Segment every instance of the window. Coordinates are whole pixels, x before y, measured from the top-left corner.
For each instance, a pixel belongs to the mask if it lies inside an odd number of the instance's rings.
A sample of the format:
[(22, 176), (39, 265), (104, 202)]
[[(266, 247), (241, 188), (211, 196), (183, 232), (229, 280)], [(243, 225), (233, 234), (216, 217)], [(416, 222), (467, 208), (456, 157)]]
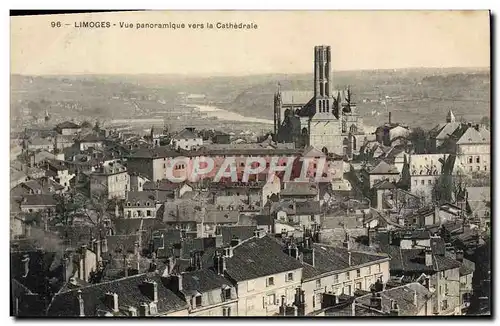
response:
[(163, 168), (165, 169), (166, 168), (166, 164), (163, 164)]
[(449, 293), (448, 292), (448, 284), (445, 284), (445, 294)]
[(230, 300), (231, 298), (231, 288), (227, 288), (229, 289), (225, 289), (224, 288), (223, 293), (225, 300)]
[(381, 272), (381, 268), (380, 264), (377, 264), (377, 272)]
[(424, 185), (425, 184), (425, 180), (421, 180), (421, 185)]
[(286, 282), (294, 281), (293, 280), (293, 273), (288, 273), (286, 276)]
[(195, 308), (200, 307), (202, 304), (202, 297), (203, 296), (199, 295), (195, 297)]
[(476, 163), (480, 163), (480, 158), (478, 155), (476, 158)]
[(418, 180), (415, 180), (414, 184), (415, 182), (415, 185), (418, 185)]
[(472, 164), (473, 162), (473, 158), (471, 155), (468, 159), (469, 164)]
[(244, 167), (245, 165), (244, 161), (243, 163), (242, 161), (240, 164), (240, 167)]
[(321, 288), (321, 279), (317, 279), (319, 280), (316, 280), (316, 288)]
[(477, 166), (477, 171), (480, 171), (480, 166)]
[(469, 170), (471, 173), (473, 169), (472, 166), (469, 166)]
[(448, 309), (448, 307), (447, 300), (443, 300), (442, 303), (442, 309), (444, 310)]
[(348, 286), (345, 286), (344, 290), (344, 294), (349, 295), (350, 297), (351, 293), (352, 289), (351, 290), (351, 285), (346, 285)]
[(142, 217), (142, 211), (138, 210), (140, 211), (137, 211), (139, 217)]
[(428, 185), (431, 185), (432, 184), (432, 180), (428, 180)]
[(350, 273), (348, 272), (346, 272), (345, 275), (346, 280), (350, 280)]
[(360, 269), (357, 269), (356, 271), (356, 275), (358, 278), (361, 277), (361, 273)]
[(130, 219), (131, 215), (131, 211), (128, 211), (127, 214), (127, 215)]
[(484, 166), (484, 171), (487, 171), (487, 166)]
[(269, 294), (271, 295), (267, 295), (267, 305), (275, 305), (275, 300), (276, 302), (275, 297), (276, 299), (275, 295), (276, 294)]
[(267, 287), (272, 286), (274, 286), (274, 277), (269, 277), (267, 280), (266, 285)]
[(147, 212), (146, 216), (150, 217), (151, 215), (151, 210), (147, 210), (146, 214)]
[(338, 275), (337, 273), (335, 276), (334, 274), (334, 283), (338, 283), (339, 282)]
[(367, 274), (370, 275), (371, 273), (371, 266), (368, 266), (367, 268), (368, 270)]
[(255, 288), (255, 281), (253, 280), (251, 280), (247, 282), (247, 291), (250, 292), (254, 290)]
[(361, 290), (362, 284), (361, 282), (357, 282), (356, 285), (356, 289)]
[(229, 307), (224, 307), (222, 308), (223, 316), (230, 316), (231, 308)]

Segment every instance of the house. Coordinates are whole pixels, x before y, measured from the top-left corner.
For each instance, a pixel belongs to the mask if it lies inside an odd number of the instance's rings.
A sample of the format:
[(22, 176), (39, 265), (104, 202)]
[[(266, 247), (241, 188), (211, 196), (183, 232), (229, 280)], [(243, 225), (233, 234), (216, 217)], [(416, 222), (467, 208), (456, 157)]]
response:
[(187, 303), (164, 285), (161, 276), (154, 274), (149, 274), (145, 273), (107, 282), (97, 284), (60, 293), (55, 296), (47, 311), (47, 316), (58, 317), (92, 317), (115, 316), (126, 316), (130, 317), (141, 316), (187, 316)]
[(58, 183), (63, 186), (65, 191), (68, 191), (70, 187), (70, 182), (76, 174), (70, 173), (68, 166), (65, 162), (56, 160), (51, 161), (47, 161), (45, 167), (44, 167), (46, 175)]
[(432, 303), (432, 298), (436, 295), (423, 285), (417, 282), (413, 282), (405, 285), (384, 290), (377, 293), (368, 294), (355, 299), (355, 312), (354, 316), (372, 317), (383, 316), (433, 316)]
[(50, 139), (40, 138), (35, 138), (33, 139), (27, 140), (25, 143), (25, 149), (31, 151), (48, 151), (50, 152), (54, 150), (54, 141)]
[(58, 124), (55, 129), (60, 135), (66, 136), (70, 135), (74, 135), (80, 132), (81, 130), (81, 126), (69, 121), (65, 121), (65, 122)]
[(215, 267), (237, 286), (238, 300), (237, 316), (272, 316), (279, 313), (281, 304), (289, 306), (293, 305), (297, 291), (300, 286), (302, 277), (302, 264), (296, 259), (284, 253), (280, 244), (274, 239), (269, 236), (260, 234), (225, 250), (216, 256), (217, 261)]
[(489, 173), (491, 169), (490, 152), (490, 131), (477, 125), (475, 127), (469, 126), (465, 132), (456, 142), (457, 163), (464, 173), (478, 172)]
[(161, 141), (167, 134), (167, 133), (164, 128), (152, 127), (150, 133), (150, 137), (154, 146), (161, 146)]
[(178, 148), (186, 150), (192, 150), (202, 146), (203, 145), (203, 141), (202, 137), (194, 133), (194, 128), (185, 128), (174, 136), (173, 136), (171, 140), (171, 144), (174, 148)]
[(102, 165), (97, 169), (89, 174), (89, 188), (91, 196), (98, 196), (102, 195), (109, 199), (115, 198), (118, 199), (123, 199), (126, 197), (126, 193), (130, 190), (130, 178), (127, 172), (127, 168), (120, 162), (110, 162)]
[(230, 144), (230, 135), (221, 131), (215, 131), (214, 135), (212, 138), (212, 142), (216, 144)]
[(319, 188), (316, 183), (304, 182), (286, 182), (282, 184), (284, 186), (279, 195), (281, 199), (285, 200), (304, 201), (315, 200), (319, 200)]
[(96, 149), (103, 148), (104, 144), (104, 138), (101, 137), (93, 134), (89, 134), (77, 140), (76, 143), (79, 145), (80, 151), (84, 151), (93, 148), (91, 149)]
[(467, 204), (469, 208), (473, 218), (479, 222), (482, 227), (489, 229), (491, 226), (491, 191), (490, 187), (466, 187), (467, 200)]
[(60, 150), (64, 150), (64, 149), (72, 147), (75, 143), (76, 136), (72, 134), (64, 135), (66, 134), (57, 134), (55, 138), (55, 149)]
[(31, 195), (27, 195), (23, 196), (20, 206), (22, 212), (30, 213), (35, 212), (48, 212), (49, 215), (55, 212), (57, 202), (52, 194), (35, 194)]
[(133, 150), (127, 158), (127, 168), (130, 173), (138, 173), (145, 176), (155, 182), (166, 178), (167, 160), (183, 155), (180, 153), (173, 150), (168, 146), (158, 146), (160, 147), (148, 148), (142, 148)]
[(26, 195), (39, 194), (59, 194), (64, 191), (64, 187), (47, 177), (44, 177), (37, 180), (29, 180), (11, 189), (11, 197), (18, 197)]
[(434, 128), (430, 131), (430, 137), (432, 145), (432, 150), (437, 150), (441, 148), (443, 144), (445, 144), (446, 140), (461, 126), (461, 123), (456, 121), (456, 119), (451, 109), (450, 109), (446, 117), (446, 123), (440, 123)]
[(386, 162), (381, 160), (376, 166), (370, 169), (364, 171), (363, 175), (368, 182), (369, 188), (371, 189), (377, 181), (383, 180), (387, 180), (394, 183), (398, 182), (400, 177), (400, 173), (398, 169), (393, 165), (391, 165)]
[(157, 214), (162, 206), (166, 200), (166, 196), (165, 195), (155, 191), (129, 191), (131, 192), (126, 192), (125, 196), (123, 210), (124, 208), (124, 218), (158, 218)]
[(375, 132), (377, 142), (386, 146), (390, 146), (394, 139), (401, 137), (406, 139), (410, 133), (408, 126), (397, 123), (393, 123), (389, 122), (377, 128)]
[(461, 314), (460, 275), (460, 269), (462, 265), (459, 261), (448, 257), (443, 247), (444, 241), (441, 246), (432, 246), (424, 248), (406, 249), (396, 246), (388, 246), (382, 250), (389, 253), (391, 258), (390, 265), (390, 272), (392, 277), (403, 277), (409, 280), (416, 280), (424, 274), (428, 279), (429, 285), (436, 293), (432, 306), (432, 314), (449, 315)]
[(129, 174), (130, 186), (130, 191), (136, 191), (151, 190), (149, 189), (144, 189), (144, 185), (149, 182), (150, 182), (149, 178), (141, 174), (137, 173), (131, 173)]
[(411, 192), (430, 201), (433, 199), (433, 190), (441, 175), (445, 173), (444, 169), (449, 157), (449, 154), (411, 154), (409, 159), (410, 173), (410, 186)]
[[(192, 260), (193, 270), (188, 272), (171, 276), (172, 290), (177, 291), (188, 305), (188, 316), (237, 316), (238, 310), (238, 298), (236, 288), (224, 275), (222, 267), (217, 261), (214, 261), (214, 267), (206, 268), (203, 267), (199, 253), (195, 251)], [(213, 258), (218, 260), (218, 255)]]
[[(307, 315), (317, 310), (327, 308), (330, 304), (335, 304), (342, 295), (353, 296), (356, 291), (370, 291), (378, 281), (381, 285), (389, 280), (389, 258), (386, 254), (371, 253), (353, 250), (348, 247), (335, 247), (322, 244), (311, 243), (310, 239), (306, 238), (303, 244), (297, 249), (304, 265), (303, 276), (302, 289), (305, 295), (303, 305), (303, 314)], [(293, 254), (294, 248), (286, 249)]]
[(28, 180), (28, 177), (25, 172), (10, 168), (10, 187), (11, 189), (24, 182)]

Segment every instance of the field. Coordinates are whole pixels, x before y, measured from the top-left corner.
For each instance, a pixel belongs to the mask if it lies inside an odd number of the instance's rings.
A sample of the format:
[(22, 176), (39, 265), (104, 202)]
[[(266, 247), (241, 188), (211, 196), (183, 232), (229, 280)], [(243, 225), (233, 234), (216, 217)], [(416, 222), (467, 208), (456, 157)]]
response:
[[(145, 117), (160, 117), (169, 112), (177, 112), (183, 103), (178, 94), (183, 93), (206, 94), (206, 103), (247, 116), (273, 119), (273, 96), (279, 82), (282, 90), (312, 90), (312, 74), (276, 75), (209, 77), (191, 77), (175, 75), (110, 75), (60, 76), (11, 76), (11, 120), (24, 121), (28, 118), (43, 115), (46, 110), (57, 119), (74, 119), (103, 120)], [(452, 109), (458, 119), (478, 121), (484, 116), (490, 116), (490, 74), (488, 69), (454, 69), (415, 69), (333, 72), (333, 79), (337, 89), (350, 84), (359, 113), (366, 125), (375, 126), (386, 121), (388, 117), (386, 109), (391, 111), (393, 120), (428, 129), (444, 119), (448, 110)]]

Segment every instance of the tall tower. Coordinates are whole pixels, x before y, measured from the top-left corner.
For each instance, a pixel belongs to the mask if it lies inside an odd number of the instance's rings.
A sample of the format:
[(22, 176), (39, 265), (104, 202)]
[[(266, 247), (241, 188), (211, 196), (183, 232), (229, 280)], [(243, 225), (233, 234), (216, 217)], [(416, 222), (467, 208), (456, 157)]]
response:
[(315, 107), (316, 107), (315, 114), (326, 118), (329, 115), (331, 119), (332, 110), (333, 99), (331, 96), (331, 82), (330, 78), (331, 66), (331, 50), (330, 46), (315, 46), (314, 73), (314, 85)]

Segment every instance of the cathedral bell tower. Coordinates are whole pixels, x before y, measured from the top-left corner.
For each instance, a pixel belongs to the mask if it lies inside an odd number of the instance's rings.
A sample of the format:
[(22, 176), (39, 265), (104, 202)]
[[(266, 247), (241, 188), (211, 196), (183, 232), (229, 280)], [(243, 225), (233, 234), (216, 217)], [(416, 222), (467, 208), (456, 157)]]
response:
[(330, 46), (315, 46), (314, 73), (314, 83), (315, 111), (315, 115), (324, 119), (333, 118), (332, 108), (333, 104), (330, 75), (331, 69), (331, 50)]

